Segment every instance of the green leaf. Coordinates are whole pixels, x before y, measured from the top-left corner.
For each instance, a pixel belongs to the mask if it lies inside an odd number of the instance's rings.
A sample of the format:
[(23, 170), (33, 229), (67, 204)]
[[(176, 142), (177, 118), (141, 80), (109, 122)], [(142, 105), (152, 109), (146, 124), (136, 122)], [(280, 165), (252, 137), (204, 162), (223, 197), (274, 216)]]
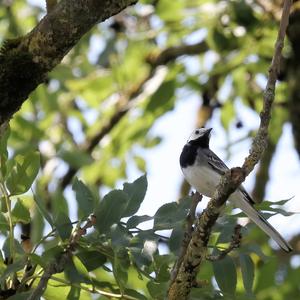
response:
[(136, 180), (132, 183), (124, 183), (123, 190), (128, 196), (129, 200), (128, 201), (127, 206), (123, 214), (122, 215), (123, 217), (130, 216), (137, 212), (145, 196), (147, 188), (147, 179), (146, 175), (143, 175)]
[(169, 242), (170, 251), (178, 255), (179, 251), (181, 248), (182, 243), (184, 236), (184, 229), (182, 225), (180, 224), (175, 227), (174, 228), (172, 231)]
[(137, 225), (146, 221), (152, 220), (154, 218), (152, 217), (147, 215), (143, 215), (141, 216), (132, 216), (132, 217), (128, 219), (127, 224), (126, 224), (128, 229), (133, 228), (135, 228)]
[[(163, 113), (163, 112), (166, 108), (167, 107), (173, 107), (173, 103), (176, 85), (174, 80), (169, 80), (164, 82), (163, 82), (156, 92), (153, 94), (146, 108), (146, 111), (157, 112), (159, 113), (157, 114)], [(162, 108), (162, 100), (164, 103), (164, 108)]]
[(227, 130), (228, 130), (230, 123), (233, 119), (235, 116), (235, 110), (234, 106), (233, 101), (227, 100), (222, 107), (221, 114), (221, 120), (223, 127)]
[(52, 218), (48, 212), (43, 201), (39, 196), (34, 194), (33, 198), (36, 204), (38, 209), (41, 214), (47, 221), (50, 225), (52, 228), (54, 225)]
[(221, 291), (227, 294), (233, 295), (235, 293), (237, 281), (237, 275), (235, 266), (233, 260), (230, 256), (226, 256), (224, 259), (218, 260), (213, 262), (213, 268), (215, 277), (219, 287), (220, 287)]
[(159, 1), (156, 6), (156, 12), (159, 17), (164, 21), (169, 22), (180, 22), (181, 19), (182, 21), (183, 16), (184, 6), (184, 2), (180, 1), (172, 1), (168, 0), (170, 1)]
[(2, 213), (0, 213), (0, 231), (5, 232), (9, 230), (9, 225), (7, 220), (4, 214)]
[(143, 247), (130, 247), (130, 251), (131, 257), (136, 265), (140, 268), (142, 268), (145, 266), (150, 266), (152, 262), (152, 257), (149, 257), (149, 255), (145, 253)]
[(130, 265), (130, 262), (128, 253), (126, 249), (126, 248), (121, 247), (123, 248), (120, 248), (115, 252), (113, 264), (113, 270), (114, 276), (119, 286), (121, 291), (124, 292), (128, 279), (128, 269)]
[(60, 212), (57, 216), (55, 220), (54, 224), (58, 232), (58, 233), (62, 240), (68, 239), (70, 237), (73, 227), (71, 222), (68, 216), (64, 213)]
[(0, 171), (3, 178), (5, 178), (7, 170), (6, 166), (6, 162), (8, 157), (7, 144), (8, 138), (10, 134), (10, 129), (9, 124), (8, 126), (5, 130), (5, 132), (1, 132), (0, 135)]
[[(11, 248), (11, 241), (10, 237), (7, 237), (4, 242), (2, 247), (2, 251), (5, 258), (10, 258), (12, 257)], [(23, 256), (24, 254), (24, 250), (19, 241), (15, 239), (13, 239), (14, 247), (14, 255), (19, 254), (17, 255)]]
[(170, 280), (170, 275), (171, 267), (174, 263), (174, 261), (175, 257), (172, 255), (155, 255), (154, 258), (155, 262), (155, 266), (156, 280), (159, 282), (166, 282)]
[(28, 152), (25, 156), (17, 155), (14, 159), (14, 165), (10, 171), (7, 178), (6, 183), (7, 187), (9, 190), (11, 195), (17, 195), (22, 194), (28, 191), (37, 175), (40, 167), (40, 156), (39, 152), (35, 151), (36, 152)]
[(244, 287), (247, 294), (252, 295), (252, 290), (254, 278), (254, 264), (250, 256), (246, 254), (242, 254), (242, 252), (239, 256), (240, 263)]
[(152, 298), (157, 299), (164, 299), (166, 294), (167, 294), (168, 285), (169, 284), (165, 282), (163, 283), (159, 283), (152, 280), (147, 283), (147, 288), (149, 292), (152, 297)]
[(27, 262), (27, 259), (23, 257), (23, 258), (20, 259), (11, 264), (9, 264), (3, 273), (0, 278), (0, 282), (1, 281), (7, 278), (7, 277), (20, 270), (23, 269)]
[(42, 266), (45, 267), (50, 263), (54, 261), (63, 254), (64, 250), (63, 247), (59, 246), (55, 246), (43, 252), (42, 257), (41, 255), (42, 260), (39, 260), (39, 263), (42, 263)]
[(85, 268), (82, 264), (80, 260), (79, 260), (75, 257), (73, 257), (64, 268), (64, 272), (69, 281), (73, 283), (88, 283), (90, 282), (87, 270)]
[(78, 300), (80, 299), (80, 295), (81, 289), (78, 287), (71, 286), (70, 293), (69, 291), (67, 298), (65, 299), (70, 300)]
[(13, 220), (16, 224), (17, 222), (21, 223), (26, 224), (30, 222), (30, 213), (27, 207), (23, 204), (22, 200), (18, 198), (17, 201), (17, 202), (12, 211)]
[(73, 183), (72, 188), (75, 192), (78, 205), (79, 209), (84, 213), (84, 216), (88, 216), (93, 211), (94, 205), (94, 199), (92, 194), (88, 187), (80, 180), (76, 178), (75, 178)]
[(187, 214), (187, 209), (184, 209), (176, 203), (172, 202), (173, 203), (169, 203), (165, 204), (159, 208), (155, 214), (154, 219), (154, 229), (157, 230), (170, 229), (174, 228), (177, 224), (181, 223), (186, 218)]
[(125, 289), (125, 294), (130, 296), (134, 298), (134, 299), (143, 300), (145, 300), (149, 299), (135, 290), (129, 289)]
[(94, 270), (103, 265), (106, 261), (106, 256), (101, 253), (97, 251), (91, 251), (85, 250), (87, 251), (81, 251), (75, 255), (78, 257), (85, 267), (89, 272)]
[(9, 297), (10, 300), (27, 300), (32, 293), (32, 291), (26, 291), (28, 292), (19, 293)]
[(234, 231), (234, 229), (236, 225), (236, 220), (232, 219), (228, 219), (226, 223), (222, 224), (221, 225), (220, 234), (217, 240), (217, 243), (215, 244), (225, 244), (230, 242), (232, 238), (232, 235)]
[(40, 265), (40, 266), (44, 267), (48, 264), (42, 259), (42, 257), (34, 253), (30, 253), (32, 254), (29, 254), (29, 256), (31, 260), (34, 264)]
[(94, 162), (90, 155), (84, 152), (74, 149), (73, 149), (70, 151), (65, 150), (60, 152), (59, 155), (61, 158), (71, 166), (75, 168), (80, 168), (86, 165), (89, 165)]
[(250, 244), (252, 245), (248, 245), (247, 248), (246, 248), (249, 253), (255, 253), (262, 261), (266, 262), (269, 258), (268, 256), (263, 253), (261, 247), (259, 245), (255, 244)]
[(112, 246), (114, 247), (118, 247), (122, 246), (125, 247), (129, 246), (131, 238), (131, 236), (128, 232), (127, 229), (122, 226), (116, 224), (111, 227), (111, 238)]
[(129, 200), (128, 195), (124, 191), (118, 190), (114, 190), (106, 194), (95, 210), (96, 220), (96, 224), (95, 226), (99, 233), (106, 233), (112, 225), (119, 222)]

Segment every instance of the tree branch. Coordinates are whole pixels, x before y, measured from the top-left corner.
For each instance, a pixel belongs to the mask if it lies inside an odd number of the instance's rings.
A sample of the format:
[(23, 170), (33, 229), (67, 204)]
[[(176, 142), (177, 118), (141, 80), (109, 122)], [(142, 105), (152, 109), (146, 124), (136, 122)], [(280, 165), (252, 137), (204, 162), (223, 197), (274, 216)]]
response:
[(53, 10), (57, 3), (57, 0), (46, 0), (46, 7), (47, 13), (49, 13)]
[(235, 226), (234, 232), (232, 236), (232, 239), (228, 248), (220, 252), (219, 254), (215, 255), (208, 255), (206, 256), (206, 260), (213, 261), (221, 260), (222, 259), (233, 250), (240, 247), (242, 237), (241, 232), (242, 226), (238, 224), (238, 225)]
[(263, 108), (260, 117), (260, 125), (257, 134), (254, 139), (251, 147), (249, 156), (246, 158), (242, 168), (233, 168), (228, 171), (222, 177), (212, 198), (209, 202), (207, 207), (197, 221), (196, 228), (193, 234), (184, 258), (174, 282), (170, 286), (168, 293), (168, 300), (179, 299), (183, 300), (187, 299), (194, 282), (202, 261), (206, 258), (207, 245), (212, 228), (216, 221), (220, 213), (222, 208), (230, 194), (234, 192), (245, 179), (245, 177), (249, 174), (260, 159), (265, 149), (267, 142), (268, 127), (271, 116), (271, 109), (275, 95), (275, 87), (277, 76), (279, 72), (280, 60), (281, 53), (284, 43), (285, 34), (289, 19), (289, 14), (292, 1), (286, 0), (284, 3), (283, 11), (273, 57), (269, 71), (269, 76), (263, 98)]
[(300, 24), (300, 0), (294, 2), (292, 12), (290, 18), (290, 23), (288, 27), (287, 35), (291, 43), (292, 50), (292, 55), (289, 57), (287, 67), (287, 73), (286, 77), (288, 81), (289, 89), (289, 98), (288, 104), (290, 121), (292, 125), (292, 129), (294, 140), (295, 148), (300, 159), (300, 123), (299, 119), (300, 111), (300, 96), (299, 85), (294, 83), (299, 82), (300, 78), (300, 74), (299, 70), (300, 64), (300, 30), (299, 32)]
[(18, 110), (29, 95), (39, 84), (43, 82), (48, 72), (53, 69), (79, 40), (87, 32), (97, 23), (102, 21), (118, 13), (122, 10), (130, 5), (135, 4), (137, 0), (112, 1), (104, 0), (61, 0), (39, 23), (31, 32), (24, 36), (16, 39), (6, 41), (1, 49), (0, 58), (0, 125), (11, 118), (14, 113)]
[(95, 225), (96, 221), (96, 217), (93, 215), (91, 215), (83, 227), (78, 227), (75, 231), (71, 236), (68, 244), (64, 252), (53, 262), (48, 265), (43, 274), (36, 288), (33, 292), (28, 298), (28, 300), (33, 300), (40, 299), (47, 287), (48, 282), (52, 275), (63, 271), (66, 265), (69, 261), (72, 255), (76, 248), (78, 242), (80, 238), (86, 234), (87, 229)]
[(171, 281), (175, 280), (179, 270), (179, 268), (184, 258), (184, 256), (187, 250), (187, 248), (190, 242), (194, 228), (194, 224), (196, 219), (196, 210), (197, 206), (202, 199), (203, 196), (196, 192), (196, 193), (192, 195), (192, 201), (190, 209), (186, 219), (186, 226), (185, 224), (186, 229), (184, 233), (184, 237), (182, 241), (179, 256), (172, 270), (171, 275)]
[(173, 61), (179, 57), (185, 55), (195, 55), (206, 52), (208, 50), (208, 46), (206, 42), (202, 41), (197, 43), (188, 45), (182, 44), (184, 45), (175, 46), (164, 49), (164, 50), (157, 54), (153, 53), (148, 56), (147, 60), (150, 65), (154, 67), (160, 65), (164, 65), (172, 61)]

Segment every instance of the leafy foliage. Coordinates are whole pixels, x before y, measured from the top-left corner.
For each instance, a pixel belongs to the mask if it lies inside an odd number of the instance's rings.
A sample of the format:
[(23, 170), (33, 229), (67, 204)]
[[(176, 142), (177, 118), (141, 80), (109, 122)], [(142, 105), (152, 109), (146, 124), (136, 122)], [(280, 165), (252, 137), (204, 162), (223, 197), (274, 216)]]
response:
[[(200, 97), (205, 109), (216, 118), (226, 133), (224, 139), (228, 156), (233, 154), (238, 143), (232, 143), (230, 132), (237, 129), (242, 140), (249, 141), (254, 127), (243, 118), (243, 109), (255, 115), (262, 107), (261, 94), (277, 31), (275, 15), (280, 8), (273, 4), (274, 13), (265, 13), (259, 1), (160, 1), (144, 1), (91, 30), (48, 77), (45, 83), (37, 88), (10, 123), (10, 127), (0, 137), (0, 232), (2, 244), (0, 255), (0, 298), (11, 292), (10, 299), (27, 299), (40, 280), (40, 276), (50, 264), (59, 265), (64, 254), (69, 252), (70, 256), (62, 271), (52, 276), (43, 297), (47, 299), (92, 299), (92, 294), (98, 294), (99, 299), (118, 297), (130, 299), (163, 299), (168, 289), (174, 263), (178, 257), (186, 230), (186, 219), (192, 204), (192, 197), (185, 197), (178, 202), (162, 203), (161, 207), (142, 215), (139, 211), (144, 202), (149, 182), (145, 174), (149, 167), (144, 150), (155, 148), (161, 141), (161, 137), (153, 135), (152, 129), (155, 124), (180, 104), (190, 105), (190, 98)], [(300, 271), (267, 246), (267, 238), (251, 224), (244, 230), (242, 246), (219, 261), (203, 263), (197, 278), (207, 283), (200, 288), (192, 288), (191, 299), (271, 299), (296, 299), (299, 295), (299, 281)], [(0, 39), (15, 37), (25, 34), (33, 28), (44, 10), (23, 0), (5, 2), (0, 8)], [(277, 92), (276, 105), (270, 127), (270, 141), (276, 146), (282, 134), (282, 126), (290, 120), (285, 105), (289, 83), (279, 82)], [(226, 208), (229, 216), (222, 225), (217, 225), (209, 240), (209, 254), (217, 254), (229, 245), (236, 220), (240, 215), (230, 215), (231, 208)], [(283, 200), (275, 203), (265, 201), (259, 207), (267, 214), (291, 215), (283, 207), (287, 201)], [(128, 179), (133, 170), (138, 178), (118, 189), (114, 188)], [(192, 46), (202, 45), (196, 53)], [(91, 222), (90, 226), (83, 230), (86, 222)], [(177, 126), (186, 126), (179, 119)], [(203, 110), (198, 115), (203, 119)], [(78, 239), (73, 239), (80, 232)]]

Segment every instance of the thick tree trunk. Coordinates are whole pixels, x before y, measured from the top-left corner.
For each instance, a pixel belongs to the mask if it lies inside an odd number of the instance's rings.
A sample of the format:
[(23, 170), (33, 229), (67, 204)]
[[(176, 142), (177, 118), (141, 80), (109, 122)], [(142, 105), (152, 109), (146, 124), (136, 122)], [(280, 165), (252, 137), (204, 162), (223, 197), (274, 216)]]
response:
[[(289, 97), (289, 106), (290, 118), (292, 125), (295, 142), (295, 146), (300, 158), (300, 84), (299, 86), (300, 78), (300, 9), (295, 2), (293, 11), (290, 17), (290, 22), (287, 33), (293, 50), (293, 54), (291, 58), (288, 62), (288, 67), (287, 65), (288, 73), (288, 82), (290, 94)], [(299, 5), (300, 1), (294, 1)]]
[(116, 14), (128, 6), (137, 2), (137, 0), (110, 1), (106, 0), (61, 0), (39, 23), (32, 31), (25, 36), (12, 40), (6, 41), (2, 48), (0, 56), (0, 125), (11, 118), (14, 113), (18, 110), (29, 95), (44, 79), (49, 71), (53, 69), (86, 32), (90, 30), (96, 23), (101, 22), (110, 17)]

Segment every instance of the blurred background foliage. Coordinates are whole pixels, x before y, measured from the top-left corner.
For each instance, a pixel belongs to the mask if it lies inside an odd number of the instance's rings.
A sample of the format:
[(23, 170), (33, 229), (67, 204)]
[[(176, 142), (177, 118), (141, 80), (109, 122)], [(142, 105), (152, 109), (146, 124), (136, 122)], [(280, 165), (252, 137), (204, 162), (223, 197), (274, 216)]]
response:
[[(249, 0), (229, 1), (197, 0), (188, 1), (158, 0), (143, 1), (92, 29), (48, 76), (46, 83), (37, 88), (10, 122), (10, 135), (8, 139), (8, 161), (5, 166), (5, 139), (1, 142), (2, 174), (13, 204), (12, 219), (15, 241), (11, 241), (4, 196), (2, 191), (2, 210), (0, 224), (2, 243), (1, 276), (1, 290), (13, 287), (13, 274), (23, 275), (22, 269), (27, 262), (24, 258), (30, 252), (31, 263), (42, 269), (62, 249), (72, 229), (71, 221), (82, 220), (93, 211), (110, 219), (97, 221), (96, 231), (92, 231), (81, 242), (72, 263), (49, 284), (44, 299), (63, 299), (68, 293), (68, 299), (92, 299), (91, 286), (112, 293), (128, 295), (129, 299), (162, 299), (166, 292), (171, 268), (179, 251), (184, 229), (183, 224), (191, 199), (163, 205), (157, 212), (149, 210), (149, 215), (138, 216), (137, 212), (147, 188), (146, 177), (140, 177), (133, 185), (106, 197), (113, 200), (105, 200), (105, 193), (126, 180), (132, 168), (141, 174), (147, 172), (147, 163), (141, 149), (155, 148), (161, 141), (161, 137), (152, 134), (151, 129), (159, 119), (164, 118), (180, 101), (189, 106), (189, 97), (196, 95), (199, 101), (196, 126), (205, 126), (215, 114), (219, 118), (225, 132), (248, 128), (237, 109), (237, 102), (257, 115), (262, 106), (262, 95), (277, 33), (282, 1)], [(236, 293), (236, 299), (298, 299), (300, 291), (300, 270), (289, 262), (299, 252), (299, 240), (297, 236), (291, 241), (296, 251), (290, 256), (270, 249), (265, 236), (251, 224), (244, 233), (243, 246), (221, 261), (203, 263), (198, 279), (207, 280), (205, 287), (193, 289), (191, 299), (232, 299), (232, 294)], [(296, 150), (300, 154), (300, 113), (298, 75), (299, 56), (298, 45), (300, 38), (297, 7), (295, 6), (283, 55), (282, 71), (277, 88), (267, 150), (257, 171), (253, 194), (257, 202), (263, 201), (269, 177), (269, 167), (284, 125), (288, 122), (292, 124)], [(27, 34), (45, 13), (45, 1), (2, 0), (0, 8), (0, 41)], [(211, 238), (212, 252), (229, 243), (236, 218), (231, 216), (222, 226), (217, 227)], [(188, 195), (189, 186), (183, 182), (178, 199)], [(282, 211), (264, 203), (263, 208), (271, 215)], [(154, 219), (153, 224), (142, 230), (139, 224)], [(250, 139), (254, 134), (249, 128), (243, 139)], [(53, 227), (59, 233), (43, 238)], [(26, 293), (19, 293), (13, 299), (27, 299)], [(93, 299), (113, 298), (112, 296), (96, 295)], [(86, 197), (92, 200), (90, 206), (85, 203)], [(132, 188), (138, 195), (131, 197)], [(159, 230), (169, 230), (161, 235)], [(14, 262), (6, 261), (14, 256)], [(134, 207), (125, 207), (130, 202)], [(229, 156), (235, 154), (228, 149)], [(178, 126), (184, 126), (179, 119)], [(9, 252), (14, 247), (14, 254)]]

